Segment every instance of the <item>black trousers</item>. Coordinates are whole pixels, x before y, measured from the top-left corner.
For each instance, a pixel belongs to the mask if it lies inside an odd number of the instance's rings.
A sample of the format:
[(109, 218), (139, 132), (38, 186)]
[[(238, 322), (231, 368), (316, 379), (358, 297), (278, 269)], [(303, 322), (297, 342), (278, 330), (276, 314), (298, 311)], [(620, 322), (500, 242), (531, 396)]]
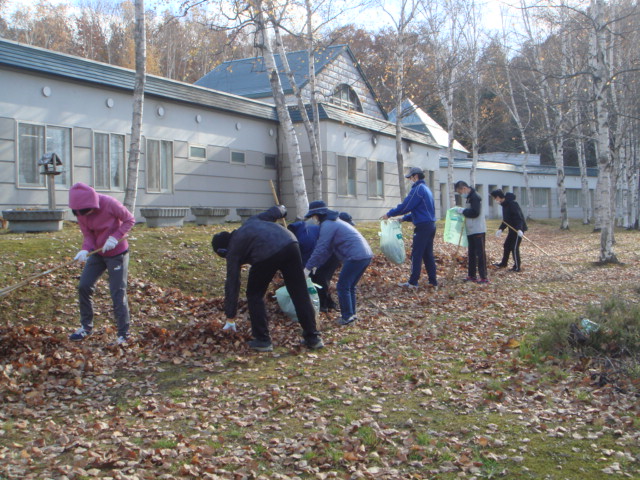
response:
[(335, 308), (335, 302), (331, 296), (329, 288), (331, 280), (340, 263), (340, 262), (336, 255), (334, 254), (320, 267), (311, 276), (312, 281), (319, 286), (318, 293), (320, 304), (320, 308)]
[(276, 272), (280, 271), (282, 275), (296, 312), (297, 317), (303, 330), (303, 337), (309, 343), (315, 342), (319, 335), (316, 324), (315, 313), (308, 291), (299, 248), (297, 243), (291, 243), (276, 254), (266, 260), (253, 264), (249, 271), (246, 293), (253, 337), (258, 340), (270, 341), (270, 337), (264, 300), (267, 289)]
[(511, 229), (510, 228), (508, 234), (503, 246), (503, 257), (501, 263), (502, 266), (506, 267), (508, 264), (510, 254), (512, 254), (514, 262), (514, 268), (519, 270), (521, 268), (520, 249), (521, 239), (516, 232)]
[(485, 249), (485, 233), (480, 233), (467, 236), (468, 242), (468, 276), (472, 278), (476, 278), (476, 270), (482, 280), (487, 278), (487, 271)]

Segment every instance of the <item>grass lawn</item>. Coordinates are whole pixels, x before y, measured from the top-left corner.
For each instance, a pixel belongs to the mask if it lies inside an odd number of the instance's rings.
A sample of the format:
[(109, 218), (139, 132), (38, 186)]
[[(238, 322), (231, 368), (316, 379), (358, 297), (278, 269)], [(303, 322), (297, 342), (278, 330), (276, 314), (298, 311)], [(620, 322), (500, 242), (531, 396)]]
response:
[[(442, 242), (443, 225), (439, 222), (436, 249), (440, 289), (405, 290), (395, 285), (408, 278), (409, 264), (393, 265), (380, 254), (377, 222), (357, 224), (377, 254), (360, 283), (357, 324), (338, 327), (335, 312), (317, 317), (326, 349), (311, 352), (301, 348), (299, 328), (281, 313), (272, 294), (283, 282), (276, 277), (266, 299), (275, 352), (259, 355), (246, 347), (250, 334), (245, 301), (241, 298), (237, 334), (222, 333), (225, 262), (211, 253), (210, 236), (222, 229), (238, 228), (238, 224), (152, 229), (137, 224), (130, 234), (131, 256), (129, 286), (133, 341), (124, 348), (109, 345), (115, 336), (107, 282), (101, 279), (95, 293), (96, 333), (81, 343), (70, 343), (66, 336), (79, 326), (76, 289), (81, 267), (71, 262), (81, 243), (80, 231), (72, 222), (56, 233), (16, 234), (0, 231), (0, 288), (64, 263), (71, 263), (0, 298), (0, 478), (230, 479), (457, 479), (461, 478), (566, 479), (640, 478), (640, 369), (631, 361), (624, 370), (590, 357), (578, 346), (574, 352), (540, 355), (534, 344), (545, 328), (544, 318), (565, 314), (579, 322), (588, 308), (613, 298), (636, 306), (640, 290), (639, 231), (616, 231), (615, 252), (621, 264), (597, 265), (600, 236), (574, 220), (569, 231), (560, 231), (556, 221), (532, 221), (522, 248), (523, 272), (490, 269), (490, 285), (466, 284), (466, 250)], [(500, 261), (503, 239), (493, 238), (499, 222), (489, 221), (486, 247), (489, 264)], [(403, 224), (409, 254), (411, 228)]]

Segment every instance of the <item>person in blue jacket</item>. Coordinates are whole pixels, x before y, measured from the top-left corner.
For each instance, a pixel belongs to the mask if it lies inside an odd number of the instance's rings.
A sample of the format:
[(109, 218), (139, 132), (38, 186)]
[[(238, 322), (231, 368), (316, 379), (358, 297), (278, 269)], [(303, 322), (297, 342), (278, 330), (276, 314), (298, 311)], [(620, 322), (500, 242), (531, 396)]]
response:
[(334, 253), (342, 264), (341, 270), (336, 287), (340, 306), (341, 318), (337, 321), (341, 325), (348, 325), (357, 320), (356, 287), (360, 279), (373, 258), (373, 252), (365, 239), (354, 226), (339, 218), (339, 212), (328, 209), (324, 201), (312, 201), (309, 206), (309, 210), (304, 217), (320, 224), (319, 236), (314, 249), (305, 267), (305, 274), (308, 275), (323, 265)]
[(399, 286), (410, 288), (417, 288), (423, 261), (426, 268), (429, 284), (433, 287), (437, 287), (437, 270), (433, 250), (436, 227), (435, 205), (433, 195), (424, 180), (425, 176), (423, 170), (414, 166), (405, 177), (414, 182), (410, 191), (403, 202), (383, 215), (382, 219), (403, 215), (402, 221), (412, 221), (414, 225), (414, 231), (411, 256), (412, 262), (411, 274), (408, 281), (399, 284)]

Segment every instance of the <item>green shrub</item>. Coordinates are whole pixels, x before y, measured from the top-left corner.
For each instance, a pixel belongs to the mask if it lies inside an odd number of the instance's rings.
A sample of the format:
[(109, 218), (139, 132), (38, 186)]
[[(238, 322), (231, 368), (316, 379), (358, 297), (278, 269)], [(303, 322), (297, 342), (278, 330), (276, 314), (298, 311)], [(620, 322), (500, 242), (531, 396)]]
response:
[[(640, 305), (630, 303), (614, 297), (603, 300), (600, 304), (587, 306), (583, 315), (561, 311), (540, 317), (536, 320), (529, 347), (540, 356), (556, 356), (577, 355), (589, 357), (606, 357), (610, 359), (617, 359), (626, 366), (627, 373), (637, 370), (637, 364), (640, 357)], [(584, 318), (596, 324), (596, 328), (590, 331), (581, 324)]]

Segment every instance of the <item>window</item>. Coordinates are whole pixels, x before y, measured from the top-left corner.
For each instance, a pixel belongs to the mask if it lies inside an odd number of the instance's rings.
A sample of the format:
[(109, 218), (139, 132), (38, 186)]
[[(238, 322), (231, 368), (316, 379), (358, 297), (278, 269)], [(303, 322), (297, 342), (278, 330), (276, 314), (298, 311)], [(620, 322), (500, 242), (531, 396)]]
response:
[(356, 158), (354, 157), (338, 156), (338, 195), (343, 196), (356, 196)]
[(147, 140), (147, 150), (146, 154), (147, 168), (147, 190), (150, 192), (161, 193), (171, 192), (173, 189), (173, 145), (171, 141), (151, 140)]
[(199, 161), (203, 162), (207, 160), (206, 147), (203, 146), (191, 145), (189, 147), (189, 159), (193, 161)]
[(276, 169), (277, 167), (277, 157), (274, 155), (265, 155), (264, 160), (264, 164), (265, 168)]
[(244, 152), (232, 151), (231, 154), (231, 163), (244, 164), (245, 162), (245, 156)]
[(549, 188), (531, 188), (532, 195), (533, 199), (533, 207), (548, 207), (549, 203)]
[(332, 103), (343, 107), (361, 112), (363, 111), (360, 101), (356, 93), (353, 88), (345, 84), (341, 84), (343, 85), (338, 86), (334, 92), (332, 98)]
[(368, 164), (368, 186), (369, 198), (384, 198), (384, 163), (377, 161), (370, 161)]
[(71, 182), (72, 161), (71, 154), (71, 128), (26, 124), (21, 122), (18, 127), (18, 186), (37, 187), (45, 186), (45, 176), (40, 174), (38, 162), (46, 152), (54, 152), (59, 156), (63, 164), (62, 169), (63, 173), (54, 177), (56, 185), (70, 186)]
[(582, 206), (582, 189), (566, 189), (567, 203), (567, 207), (572, 208), (577, 208)]
[(96, 189), (113, 190), (124, 190), (125, 166), (125, 135), (98, 133), (94, 133), (94, 185)]

